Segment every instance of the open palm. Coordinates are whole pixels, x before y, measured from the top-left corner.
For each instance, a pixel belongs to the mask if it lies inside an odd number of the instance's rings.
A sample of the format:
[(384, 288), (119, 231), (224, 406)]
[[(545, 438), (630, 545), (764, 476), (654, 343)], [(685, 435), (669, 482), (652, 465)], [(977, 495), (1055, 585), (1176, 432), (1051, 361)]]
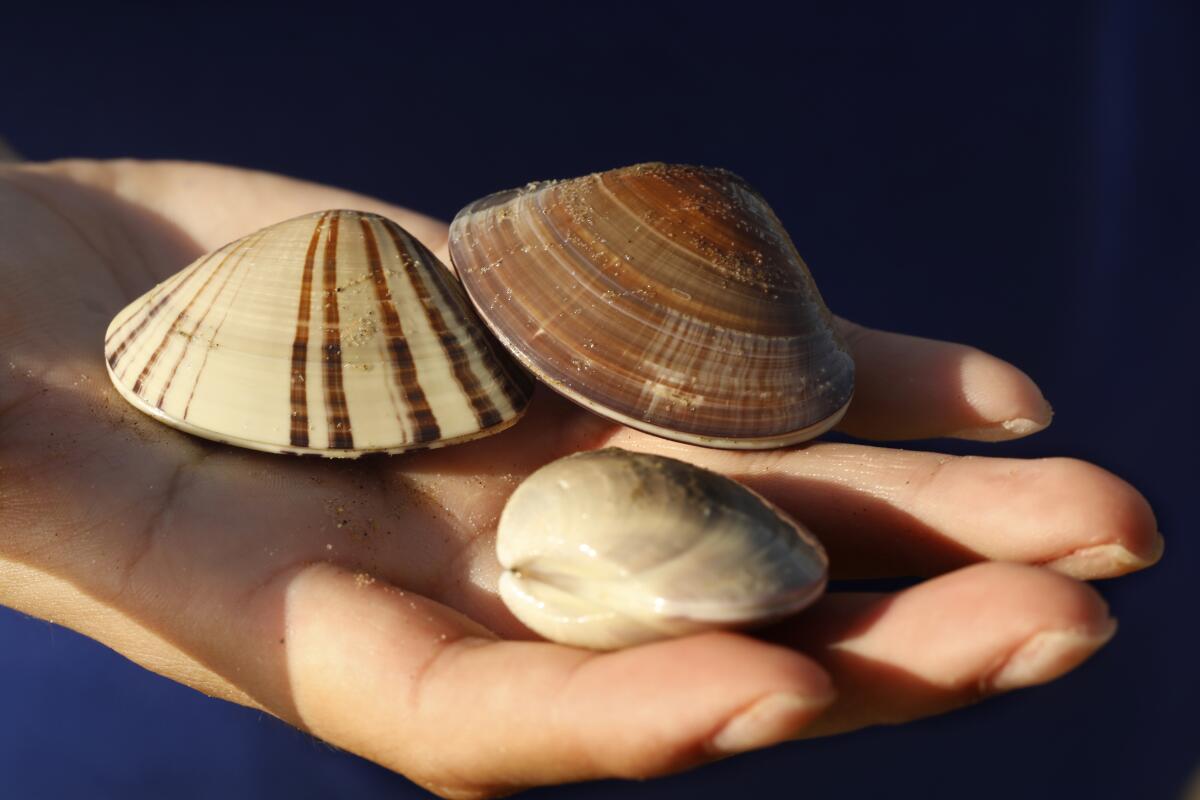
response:
[[(1162, 547), (1150, 509), (1134, 489), (1100, 468), (1069, 459), (985, 460), (827, 442), (767, 453), (726, 453), (668, 442), (602, 420), (542, 390), (521, 423), (498, 436), (442, 450), (350, 462), (264, 455), (203, 441), (161, 426), (128, 407), (108, 384), (101, 349), (105, 326), (122, 306), (205, 251), (278, 220), (329, 207), (383, 212), (444, 257), (445, 224), (364, 197), (262, 173), (192, 164), (62, 162), (0, 169), (0, 602), (92, 635), (146, 667), (214, 695), (257, 707), (402, 773), (446, 796), (485, 796), (532, 785), (607, 776), (652, 776), (774, 742), (937, 713), (1000, 691), (1050, 680), (1073, 667), (1106, 641), (1115, 628), (1100, 597), (1076, 579), (1115, 576), (1153, 563)], [(492, 535), (501, 506), (518, 481), (554, 457), (604, 444), (668, 454), (724, 472), (750, 485), (814, 529), (830, 550), (833, 577), (920, 575), (931, 579), (897, 594), (831, 594), (808, 612), (753, 637), (720, 632), (600, 655), (537, 641), (498, 602)], [(1014, 367), (969, 348), (844, 325), (859, 368), (858, 394), (840, 429), (860, 437), (883, 440), (950, 435), (978, 439), (1010, 438), (1043, 428), (1051, 413), (1033, 383)]]

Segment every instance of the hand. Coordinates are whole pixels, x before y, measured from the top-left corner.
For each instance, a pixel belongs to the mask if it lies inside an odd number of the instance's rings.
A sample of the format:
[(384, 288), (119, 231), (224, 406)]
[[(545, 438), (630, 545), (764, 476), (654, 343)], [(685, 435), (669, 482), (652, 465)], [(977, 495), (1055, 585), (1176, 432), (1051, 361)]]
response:
[[(65, 162), (0, 168), (0, 602), (93, 636), (148, 668), (203, 691), (261, 709), (410, 777), (446, 797), (481, 797), (539, 784), (612, 776), (654, 776), (774, 742), (940, 713), (994, 693), (1051, 680), (1082, 662), (1116, 629), (1097, 593), (1073, 579), (1114, 576), (1152, 564), (1162, 550), (1154, 519), (1143, 498), (1119, 478), (1080, 461), (959, 458), (850, 444), (818, 443), (776, 452), (732, 453), (675, 444), (609, 423), (541, 390), (523, 421), (501, 435), (442, 450), (350, 462), (265, 455), (213, 444), (164, 427), (128, 407), (109, 385), (100, 351), (107, 322), (123, 305), (200, 254), (260, 227), (313, 210), (338, 207), (380, 211), (445, 256), (446, 225), (364, 197), (266, 174), (195, 164)], [(729, 474), (759, 491), (813, 528), (830, 550), (835, 578), (916, 574), (930, 579), (896, 594), (831, 594), (812, 609), (758, 636), (719, 632), (601, 655), (537, 641), (498, 602), (492, 537), (499, 510), (516, 483), (551, 458), (604, 444), (668, 454)], [(857, 396), (840, 429), (876, 440), (945, 436), (989, 440), (1032, 433), (1049, 423), (1050, 410), (1032, 382), (1014, 367), (968, 347), (844, 326), (859, 368)]]

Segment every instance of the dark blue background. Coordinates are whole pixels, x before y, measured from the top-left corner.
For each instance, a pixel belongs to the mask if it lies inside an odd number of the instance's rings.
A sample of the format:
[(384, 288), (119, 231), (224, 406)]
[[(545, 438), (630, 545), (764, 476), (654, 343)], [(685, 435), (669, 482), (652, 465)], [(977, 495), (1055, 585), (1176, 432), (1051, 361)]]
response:
[[(779, 13), (754, 3), (485, 5), (440, 4), (437, 11), (367, 3), (249, 9), (232, 4), (180, 13), (153, 6), (6, 8), (0, 14), (0, 133), (30, 160), (78, 155), (188, 158), (236, 163), (338, 184), (445, 217), (472, 198), (525, 182), (653, 159), (725, 165), (758, 186), (783, 218), (835, 311), (866, 324), (976, 344), (1021, 365), (1039, 382), (1058, 413), (1052, 428), (1029, 441), (993, 446), (926, 444), (951, 451), (1086, 457), (1128, 478), (1152, 499), (1168, 544), (1165, 562), (1147, 572), (1100, 586), (1122, 624), (1118, 638), (1087, 665), (1062, 681), (918, 724), (786, 746), (665, 780), (619, 787), (628, 797), (839, 796), (1173, 798), (1200, 763), (1200, 640), (1196, 580), (1200, 551), (1186, 507), (1196, 485), (1196, 266), (1200, 261), (1198, 16), (1195, 5), (1127, 1), (1092, 4), (959, 4), (902, 12), (887, 4)], [(140, 670), (102, 647), (52, 625), (0, 610), (0, 797), (421, 797), (406, 781), (247, 710), (209, 699)], [(532, 797), (606, 797), (613, 784), (536, 791)]]

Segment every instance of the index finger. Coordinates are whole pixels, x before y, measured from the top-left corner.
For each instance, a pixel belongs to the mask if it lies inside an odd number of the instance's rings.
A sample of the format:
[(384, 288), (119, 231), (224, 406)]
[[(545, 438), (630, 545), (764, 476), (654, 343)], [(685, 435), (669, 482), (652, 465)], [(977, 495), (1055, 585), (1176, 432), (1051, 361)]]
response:
[(1052, 411), (1035, 383), (1017, 367), (970, 346), (871, 329), (839, 318), (838, 325), (848, 343), (856, 364), (856, 394), (838, 429), (857, 437), (878, 440), (896, 440), (944, 437), (991, 441), (1019, 438), (1044, 429), (1051, 421)]

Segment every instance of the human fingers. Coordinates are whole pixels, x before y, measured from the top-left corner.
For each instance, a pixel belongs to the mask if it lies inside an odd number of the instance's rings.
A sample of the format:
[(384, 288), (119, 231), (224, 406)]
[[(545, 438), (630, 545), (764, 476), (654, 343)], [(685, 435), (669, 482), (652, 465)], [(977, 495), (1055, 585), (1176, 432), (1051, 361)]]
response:
[(1117, 628), (1100, 596), (1088, 586), (1043, 569), (1007, 564), (981, 564), (947, 574), (895, 594), (831, 594), (815, 607), (769, 633), (771, 638), (809, 653), (830, 671), (839, 694), (834, 706), (802, 734), (816, 736), (884, 723), (894, 724), (944, 712), (1002, 692), (1050, 681), (1075, 668), (1110, 639)]
[(856, 394), (838, 429), (857, 437), (878, 440), (895, 440), (946, 437), (990, 441), (1019, 438), (1041, 430), (1051, 423), (1052, 411), (1035, 383), (1018, 368), (996, 357), (965, 345), (870, 329), (844, 320), (837, 321), (856, 361)]
[(606, 443), (679, 458), (729, 475), (750, 486), (810, 527), (828, 547), (835, 577), (935, 574), (986, 559), (1045, 565), (1070, 576), (1091, 579), (1128, 573), (1156, 563), (1164, 547), (1150, 506), (1137, 490), (1110, 472), (1083, 461), (1061, 458), (1023, 460), (964, 457), (829, 442), (774, 452), (729, 452), (674, 443), (624, 429), (615, 432)]

